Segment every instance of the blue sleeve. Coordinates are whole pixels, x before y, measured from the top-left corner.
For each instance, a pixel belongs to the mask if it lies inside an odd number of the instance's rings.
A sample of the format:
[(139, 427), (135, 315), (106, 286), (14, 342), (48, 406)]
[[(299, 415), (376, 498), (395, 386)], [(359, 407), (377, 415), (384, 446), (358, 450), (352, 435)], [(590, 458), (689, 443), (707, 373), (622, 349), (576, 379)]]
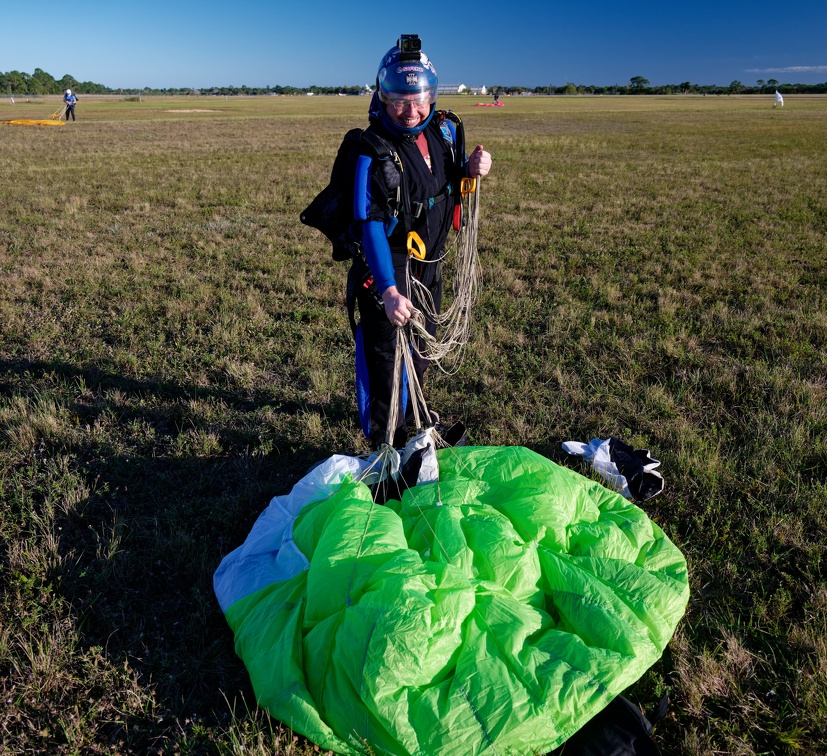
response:
[(353, 212), (355, 220), (360, 221), (364, 221), (368, 219), (368, 214), (370, 207), (371, 194), (370, 189), (371, 167), (372, 162), (370, 157), (366, 155), (360, 155), (357, 160), (354, 182), (354, 208)]
[(371, 219), (371, 207), (372, 161), (369, 156), (362, 155), (358, 158), (354, 180), (354, 218), (358, 221), (362, 221), (362, 243), (368, 265), (373, 275), (380, 295), (389, 287), (396, 285), (390, 248), (385, 231), (385, 225), (381, 220)]
[(380, 295), (391, 286), (395, 286), (396, 282), (393, 267), (390, 247), (386, 236), (384, 223), (378, 221), (368, 221), (363, 224), (362, 242), (369, 268), (373, 274)]

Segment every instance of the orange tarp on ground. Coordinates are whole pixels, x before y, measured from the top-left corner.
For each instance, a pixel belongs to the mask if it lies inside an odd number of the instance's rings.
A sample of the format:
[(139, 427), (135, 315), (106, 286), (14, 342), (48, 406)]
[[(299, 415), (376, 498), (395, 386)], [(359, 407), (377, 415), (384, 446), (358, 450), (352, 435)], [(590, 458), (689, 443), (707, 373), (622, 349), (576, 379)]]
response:
[(4, 120), (0, 121), (0, 124), (9, 125), (28, 125), (32, 126), (36, 125), (57, 126), (64, 126), (66, 122), (57, 120), (42, 120), (20, 119), (13, 120)]

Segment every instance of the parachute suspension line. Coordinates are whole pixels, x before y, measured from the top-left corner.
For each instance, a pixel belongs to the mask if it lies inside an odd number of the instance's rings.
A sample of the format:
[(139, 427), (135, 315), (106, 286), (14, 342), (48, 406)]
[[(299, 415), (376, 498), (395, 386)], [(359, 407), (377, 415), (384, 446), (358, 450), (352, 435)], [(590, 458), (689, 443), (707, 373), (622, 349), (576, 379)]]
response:
[[(402, 368), (404, 364), (408, 380), (408, 390), (413, 411), (417, 432), (423, 432), (424, 420), (430, 424), (431, 414), (428, 409), (423, 390), (416, 373), (411, 350), (412, 330), (399, 327), (397, 331), (393, 385), (388, 425), (385, 434), (385, 443), (380, 447), (377, 458), (369, 468), (375, 473), (377, 467), (381, 468), (380, 479), (392, 478), (403, 487), (419, 512), (420, 518), (427, 526), (433, 544), (439, 547), (447, 561), (448, 551), (433, 528), (417, 498), (416, 487), (408, 484), (400, 473), (400, 458), (398, 453), (392, 446), (394, 434), (401, 406), (401, 398)], [(421, 312), (414, 310), (409, 322), (418, 326), (424, 332)], [(439, 434), (431, 430), (430, 435), (436, 445), (447, 446)], [(426, 542), (430, 539), (417, 522), (415, 527)], [(362, 479), (369, 477), (367, 470)], [(437, 480), (437, 492), (440, 484)]]
[(459, 468), (461, 468), (467, 476), (471, 479), (479, 482), (483, 481), (482, 477), (474, 471), (457, 451), (456, 447), (449, 444), (437, 434), (436, 436), (439, 447), (443, 449), (448, 449), (448, 453), (452, 455)]
[(392, 445), (394, 433), (398, 423), (400, 411), (405, 411), (401, 404), (402, 370), (404, 366), (417, 431), (422, 431), (424, 421), (430, 422), (430, 416), (422, 387), (418, 379), (414, 365), (411, 350), (411, 343), (416, 341), (411, 337), (415, 329), (417, 333), (426, 332), (421, 314), (415, 309), (409, 321), (412, 326), (410, 333), (406, 328), (397, 328), (397, 337), (395, 355), (393, 380), (388, 425), (385, 431), (385, 444)]
[[(412, 520), (414, 527), (425, 543), (429, 542), (429, 533), (434, 548), (438, 547), (444, 556), (447, 563), (449, 554), (447, 549), (440, 539), (430, 522), (422, 506), (418, 500), (417, 485), (410, 486), (401, 474), (398, 479), (404, 487), (405, 492), (416, 507), (420, 518)], [(441, 492), (439, 480), (435, 482), (438, 493), (438, 506), (441, 506)], [(423, 521), (427, 527), (427, 533), (421, 526), (420, 521)], [(432, 433), (432, 438), (437, 439), (441, 438), (436, 433)], [(403, 492), (400, 489), (400, 499)]]
[[(455, 269), (452, 278), (452, 300), (450, 306), (438, 315), (430, 291), (411, 275), (409, 265), (407, 277), (408, 291), (415, 294), (415, 299), (427, 317), (436, 323), (442, 334), (438, 340), (425, 331), (423, 319), (422, 324), (412, 321), (423, 346), (413, 345), (420, 355), (435, 363), (444, 373), (451, 375), (459, 371), (470, 335), (473, 312), (478, 300), (481, 278), (477, 245), (479, 221), (479, 201), (481, 178), (471, 180), (463, 180), (460, 201), (464, 221), (455, 239), (453, 254)], [(441, 260), (421, 261), (421, 264), (437, 264)], [(473, 189), (468, 189), (465, 181), (473, 181)]]
[[(412, 521), (415, 528), (424, 541), (428, 543), (428, 533), (424, 531), (420, 525), (420, 520), (424, 521), (430, 534), (433, 538), (433, 542), (437, 545), (447, 557), (447, 550), (440, 540), (427, 517), (423, 508), (417, 499), (416, 485), (411, 486), (400, 475), (400, 479), (405, 487), (405, 491), (410, 499), (415, 505), (420, 516), (419, 518)], [(439, 482), (436, 481), (437, 489), (439, 492)], [(437, 500), (441, 502), (441, 495)]]
[(396, 427), (398, 423), (401, 398), (402, 368), (402, 358), (401, 354), (400, 343), (402, 336), (402, 329), (397, 328), (397, 337), (390, 403), (388, 419), (388, 424), (385, 431), (385, 445), (392, 446)]
[(365, 523), (356, 555), (353, 561), (353, 565), (351, 575), (346, 588), (346, 597), (345, 595), (346, 606), (350, 606), (353, 602), (350, 594), (352, 586), (356, 576), (356, 570), (358, 562), (363, 550), (374, 508), (377, 505), (372, 501), (365, 518)]
[(384, 478), (388, 470), (393, 470), (393, 460), (387, 449), (385, 444), (380, 449), (378, 454), (372, 457), (368, 457), (369, 464), (359, 474), (356, 479), (364, 483), (369, 486), (373, 485), (378, 481)]
[(416, 372), (411, 346), (415, 341), (405, 329), (400, 328), (397, 345), (397, 353), (401, 353), (408, 379), (408, 388), (411, 399), (416, 431), (422, 432), (425, 422), (431, 425), (431, 415), (428, 409), (423, 389)]

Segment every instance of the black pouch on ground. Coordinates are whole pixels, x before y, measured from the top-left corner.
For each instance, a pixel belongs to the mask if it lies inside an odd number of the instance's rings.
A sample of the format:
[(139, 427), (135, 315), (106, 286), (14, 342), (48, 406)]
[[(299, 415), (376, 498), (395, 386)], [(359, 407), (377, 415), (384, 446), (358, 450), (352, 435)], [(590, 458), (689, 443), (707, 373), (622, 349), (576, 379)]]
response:
[(468, 446), (470, 442), (467, 433), (466, 427), (461, 421), (457, 421), (446, 429), (438, 423), (436, 428), (443, 440), (450, 446)]
[(615, 463), (621, 475), (625, 477), (635, 501), (646, 501), (661, 492), (664, 486), (663, 477), (653, 469), (660, 463), (652, 458), (648, 449), (636, 449), (615, 438), (609, 438), (611, 458)]
[(651, 723), (638, 706), (622, 696), (618, 696), (560, 747), (552, 752), (548, 756), (662, 756), (660, 751), (652, 740), (651, 735), (655, 724), (665, 716), (669, 698), (665, 696), (661, 701)]

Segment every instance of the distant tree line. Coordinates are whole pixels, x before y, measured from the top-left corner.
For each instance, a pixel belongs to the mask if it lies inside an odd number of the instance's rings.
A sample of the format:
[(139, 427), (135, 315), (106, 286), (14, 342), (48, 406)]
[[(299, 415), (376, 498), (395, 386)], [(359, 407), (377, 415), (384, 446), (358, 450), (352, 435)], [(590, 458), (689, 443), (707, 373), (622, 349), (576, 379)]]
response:
[(37, 67), (33, 74), (17, 71), (12, 71), (5, 73), (0, 72), (0, 92), (10, 95), (36, 95), (59, 94), (67, 89), (71, 89), (75, 92), (90, 94), (104, 94), (112, 91), (103, 85), (92, 82), (79, 82), (72, 76), (68, 74), (57, 80), (50, 74)]
[[(94, 82), (80, 82), (67, 73), (59, 80), (37, 67), (33, 74), (18, 71), (0, 72), (0, 92), (9, 95), (37, 95), (60, 94), (67, 88), (78, 94), (173, 95), (297, 95), (302, 94), (335, 95), (356, 95), (367, 91), (363, 86), (322, 86), (298, 87), (277, 85), (260, 87), (232, 86), (197, 88), (110, 88)], [(795, 84), (781, 83), (775, 79), (758, 79), (753, 87), (736, 80), (727, 86), (694, 84), (688, 81), (680, 83), (654, 86), (644, 76), (634, 76), (624, 84), (602, 85), (579, 85), (569, 82), (559, 86), (551, 84), (532, 88), (520, 86), (498, 85), (488, 88), (501, 94), (590, 95), (709, 94), (760, 94), (773, 93), (777, 90), (783, 94), (812, 94), (827, 93), (827, 82), (819, 84)]]
[(580, 94), (607, 95), (647, 95), (686, 94), (690, 93), (715, 95), (730, 94), (762, 94), (773, 93), (777, 90), (783, 94), (820, 94), (827, 93), (827, 82), (818, 84), (797, 84), (781, 83), (775, 79), (758, 79), (753, 87), (736, 80), (727, 86), (712, 84), (696, 84), (686, 81), (679, 84), (653, 85), (643, 76), (634, 76), (626, 84), (602, 85), (579, 85), (569, 82), (561, 86), (549, 85), (532, 88), (498, 85), (490, 89), (501, 93), (522, 94), (535, 94), (576, 95)]
[(181, 87), (175, 88), (112, 88), (93, 82), (80, 82), (68, 73), (59, 79), (37, 67), (33, 74), (18, 71), (0, 72), (0, 93), (8, 95), (37, 95), (60, 94), (69, 89), (78, 94), (173, 95), (191, 95), (195, 94), (232, 96), (237, 95), (291, 95), (312, 93), (322, 95), (340, 94), (355, 95), (365, 91), (364, 87), (356, 86), (312, 86), (304, 88), (278, 85), (261, 87), (235, 86), (218, 86), (202, 88)]
[(18, 71), (0, 72), (0, 93), (8, 95), (37, 95), (60, 94), (69, 89), (78, 94), (126, 94), (130, 95), (153, 94), (171, 94), (190, 95), (194, 94), (221, 95), (280, 95), (305, 94), (309, 92), (316, 94), (340, 94), (355, 95), (365, 90), (361, 86), (340, 86), (334, 87), (312, 86), (303, 88), (279, 85), (262, 87), (234, 86), (211, 87), (196, 89), (190, 87), (168, 88), (112, 88), (91, 81), (81, 82), (68, 73), (58, 80), (40, 68), (36, 68), (33, 74)]

